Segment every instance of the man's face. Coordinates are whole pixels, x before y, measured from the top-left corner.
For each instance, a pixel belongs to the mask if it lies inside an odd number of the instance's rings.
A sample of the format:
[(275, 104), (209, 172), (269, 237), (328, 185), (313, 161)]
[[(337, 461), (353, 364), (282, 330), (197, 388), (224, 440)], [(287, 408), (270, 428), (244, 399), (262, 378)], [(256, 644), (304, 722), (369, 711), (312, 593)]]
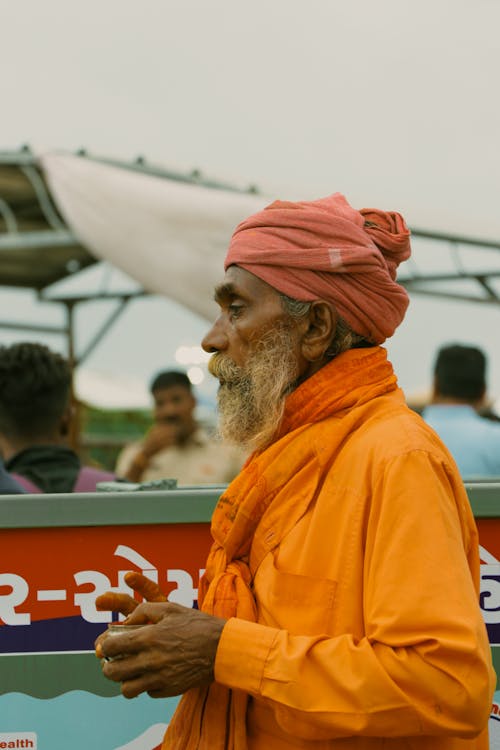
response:
[(154, 402), (154, 418), (156, 423), (163, 424), (169, 424), (176, 428), (179, 439), (185, 438), (192, 432), (194, 424), (194, 419), (193, 414), (195, 406), (195, 400), (193, 396), (187, 388), (181, 385), (174, 385), (166, 388), (160, 388), (155, 390), (153, 394)]
[(273, 288), (250, 273), (236, 266), (231, 266), (226, 273), (224, 281), (216, 290), (215, 298), (220, 307), (220, 315), (202, 343), (205, 350), (215, 354), (209, 362), (209, 371), (221, 381), (218, 397), (221, 436), (230, 441), (254, 449), (262, 448), (269, 442), (280, 423), (286, 395), (293, 387), (304, 366), (300, 353), (298, 326), (285, 312), (279, 295)]

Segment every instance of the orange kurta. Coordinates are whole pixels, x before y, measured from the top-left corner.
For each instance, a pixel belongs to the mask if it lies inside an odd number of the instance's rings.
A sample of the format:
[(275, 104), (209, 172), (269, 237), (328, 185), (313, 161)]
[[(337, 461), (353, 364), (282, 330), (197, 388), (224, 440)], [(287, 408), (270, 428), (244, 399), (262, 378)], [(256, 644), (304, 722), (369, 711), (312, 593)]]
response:
[[(217, 653), (215, 675), (217, 683), (249, 696), (246, 713), (246, 738), (229, 744), (237, 750), (283, 750), (287, 748), (351, 750), (389, 748), (420, 750), (469, 750), (488, 747), (486, 728), (495, 680), (485, 628), (478, 604), (479, 559), (476, 528), (463, 484), (450, 454), (421, 418), (407, 408), (382, 348), (345, 352), (290, 394), (280, 438), (264, 452), (254, 457), (228, 490), (225, 502), (213, 515), (216, 545), (230, 561), (232, 552), (225, 545), (224, 523), (234, 524), (239, 504), (258, 489), (263, 514), (253, 534), (248, 559), (256, 608), (256, 623), (234, 616), (225, 626)], [(205, 710), (202, 723), (214, 720)]]

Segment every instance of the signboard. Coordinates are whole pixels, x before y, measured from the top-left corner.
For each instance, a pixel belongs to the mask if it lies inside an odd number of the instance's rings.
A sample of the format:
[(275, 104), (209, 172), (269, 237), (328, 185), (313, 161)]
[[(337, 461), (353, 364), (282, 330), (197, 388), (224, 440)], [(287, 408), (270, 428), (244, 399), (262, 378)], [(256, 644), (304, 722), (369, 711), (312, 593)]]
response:
[[(480, 538), (481, 573), (481, 586), (480, 603), (487, 629), (492, 652), (493, 661), (497, 675), (500, 675), (500, 518), (477, 519)], [(490, 749), (495, 750), (500, 750), (500, 685), (497, 684), (490, 717)]]
[[(37, 496), (35, 506), (28, 495), (13, 502), (0, 498), (0, 547), (3, 556), (0, 571), (0, 747), (66, 750), (70, 736), (72, 750), (158, 750), (178, 698), (155, 700), (144, 694), (130, 701), (121, 696), (118, 685), (103, 678), (99, 662), (94, 655), (94, 640), (118, 614), (95, 610), (95, 596), (109, 590), (130, 591), (123, 582), (126, 571), (137, 570), (160, 584), (170, 600), (186, 606), (196, 606), (198, 584), (210, 545), (209, 518), (221, 490), (202, 491), (172, 491), (166, 500), (151, 493), (118, 493), (117, 497), (89, 494), (84, 500), (59, 496)], [(481, 564), (481, 607), (489, 634), (494, 663), (500, 673), (500, 485), (496, 487), (495, 507), (478, 506)], [(500, 749), (500, 691), (495, 693), (490, 722), (491, 747)]]
[[(14, 527), (27, 522), (22, 508), (29, 500), (18, 496), (16, 505), (4, 510), (11, 528), (1, 528), (4, 499), (0, 499), (0, 547), (2, 554), (0, 576), (0, 748), (37, 748), (41, 750), (67, 750), (69, 737), (72, 750), (155, 750), (159, 748), (167, 725), (177, 704), (177, 698), (155, 700), (144, 694), (131, 701), (123, 698), (118, 685), (104, 678), (94, 652), (94, 640), (118, 614), (96, 611), (95, 596), (108, 590), (133, 593), (124, 583), (125, 572), (139, 571), (158, 583), (171, 601), (187, 606), (196, 606), (198, 582), (210, 546), (209, 519), (219, 492), (205, 493), (205, 501), (193, 516), (189, 493), (176, 492), (171, 502), (164, 497), (160, 508), (157, 497), (145, 497), (146, 493), (110, 498), (107, 494), (88, 497), (83, 509), (75, 508), (71, 497), (67, 508), (60, 508), (61, 496), (39, 496), (35, 514), (45, 505), (50, 513), (38, 520), (42, 527)], [(158, 522), (125, 524), (138, 515)], [(76, 520), (83, 525), (66, 525)]]

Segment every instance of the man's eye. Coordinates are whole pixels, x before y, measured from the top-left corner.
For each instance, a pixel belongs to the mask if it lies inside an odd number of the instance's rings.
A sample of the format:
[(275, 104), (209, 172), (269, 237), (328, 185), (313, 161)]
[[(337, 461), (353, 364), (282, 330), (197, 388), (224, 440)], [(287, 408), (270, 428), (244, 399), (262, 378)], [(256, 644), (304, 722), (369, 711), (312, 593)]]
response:
[(237, 317), (240, 315), (243, 308), (242, 305), (235, 304), (231, 304), (228, 308), (231, 317)]

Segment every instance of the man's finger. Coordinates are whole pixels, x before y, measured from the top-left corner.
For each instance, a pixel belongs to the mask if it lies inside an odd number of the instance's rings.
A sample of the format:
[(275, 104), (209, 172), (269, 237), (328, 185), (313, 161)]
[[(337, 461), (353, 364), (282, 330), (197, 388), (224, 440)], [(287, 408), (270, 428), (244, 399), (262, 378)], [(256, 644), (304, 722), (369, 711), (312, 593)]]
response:
[(125, 627), (129, 624), (128, 619), (124, 627), (120, 629), (120, 633), (104, 631), (98, 638), (99, 651), (98, 655), (111, 660), (121, 656), (127, 657), (133, 654), (137, 654), (144, 648), (143, 635), (149, 620), (138, 624), (146, 626), (143, 628), (130, 628)]
[(125, 574), (125, 581), (127, 585), (139, 594), (148, 602), (164, 602), (168, 599), (163, 593), (157, 583), (154, 582), (140, 573), (132, 571)]
[(170, 605), (167, 603), (155, 602), (146, 602), (141, 604), (127, 617), (126, 624), (129, 625), (139, 625), (149, 623), (156, 623), (163, 619), (168, 613), (169, 609), (175, 607), (175, 605)]
[(143, 674), (134, 679), (127, 680), (122, 684), (121, 691), (123, 696), (130, 699), (136, 697), (142, 693), (146, 692), (152, 697), (168, 697), (172, 694), (162, 686), (161, 688), (161, 680), (156, 674)]
[(119, 612), (125, 615), (129, 615), (137, 607), (138, 603), (132, 597), (127, 594), (111, 592), (107, 592), (96, 597), (95, 604), (97, 610), (106, 611)]
[(102, 665), (102, 669), (103, 673), (107, 678), (117, 682), (125, 682), (129, 680), (133, 680), (138, 678), (144, 673), (144, 664), (140, 654), (127, 652), (117, 654), (111, 658), (108, 651), (108, 657), (103, 660)]

